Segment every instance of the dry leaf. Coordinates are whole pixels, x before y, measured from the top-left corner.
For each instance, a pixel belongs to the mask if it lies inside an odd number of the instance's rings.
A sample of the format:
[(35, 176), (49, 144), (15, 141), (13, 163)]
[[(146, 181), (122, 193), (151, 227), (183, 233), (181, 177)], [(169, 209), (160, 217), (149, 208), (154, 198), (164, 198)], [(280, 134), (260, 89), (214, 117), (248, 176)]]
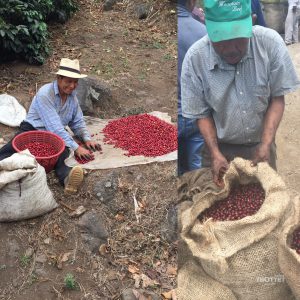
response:
[(164, 298), (165, 299), (172, 299), (172, 291), (170, 291), (162, 293), (162, 295)]
[(133, 274), (133, 276), (132, 276), (135, 281), (135, 285), (134, 283), (135, 288), (139, 288), (140, 286), (141, 279), (141, 275), (137, 274)]
[(123, 214), (118, 213), (115, 217), (116, 220), (122, 222), (120, 221), (124, 221), (125, 218)]
[(31, 98), (33, 98), (35, 95), (35, 91), (31, 88), (30, 87), (28, 93)]
[(101, 244), (99, 247), (99, 251), (100, 255), (104, 256), (108, 253), (107, 246), (106, 244)]
[(172, 290), (171, 290), (167, 292), (162, 293), (162, 295), (164, 298), (165, 299), (177, 300), (177, 297), (174, 289)]
[(135, 281), (135, 288), (140, 288), (138, 287), (142, 286), (142, 288), (153, 287), (159, 285), (159, 283), (155, 280), (153, 280), (146, 275), (144, 274), (138, 275), (140, 274), (133, 274), (133, 278)]
[(76, 208), (76, 210), (69, 214), (71, 217), (76, 217), (81, 215), (85, 213), (87, 210), (84, 206), (80, 206)]
[(143, 283), (142, 281), (142, 286), (143, 288), (152, 287), (159, 285), (159, 283), (155, 280), (150, 279), (147, 275), (143, 274), (141, 276)]
[(172, 265), (168, 265), (167, 268), (167, 269), (166, 273), (170, 276), (174, 277), (177, 276), (177, 267), (173, 267)]
[(80, 267), (77, 267), (75, 271), (78, 273), (83, 273), (84, 271), (84, 269)]
[(133, 274), (139, 273), (140, 272), (139, 268), (133, 265), (129, 265), (128, 267), (128, 271)]
[(147, 206), (146, 197), (144, 197), (139, 201), (138, 202), (139, 206), (141, 209), (145, 209)]
[(64, 238), (66, 237), (63, 235), (63, 231), (61, 229), (58, 224), (54, 224), (53, 227), (53, 232), (54, 236), (58, 238), (60, 241)]
[(161, 261), (157, 261), (155, 264), (155, 266), (160, 266), (162, 264)]
[(60, 254), (57, 260), (57, 267), (58, 269), (62, 269), (63, 265), (63, 261), (64, 262), (68, 261), (69, 257), (72, 253), (73, 252), (65, 252), (67, 253)]
[(64, 262), (68, 261), (69, 257), (72, 253), (73, 252), (66, 252), (68, 253), (64, 253), (61, 258), (61, 261)]

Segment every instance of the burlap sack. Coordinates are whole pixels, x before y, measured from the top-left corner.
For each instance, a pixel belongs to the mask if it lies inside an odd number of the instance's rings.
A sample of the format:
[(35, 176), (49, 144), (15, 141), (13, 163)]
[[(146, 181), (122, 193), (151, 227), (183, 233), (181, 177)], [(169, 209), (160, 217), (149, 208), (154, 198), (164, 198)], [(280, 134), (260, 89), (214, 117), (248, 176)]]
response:
[(188, 260), (184, 265), (178, 272), (178, 287), (176, 293), (178, 296), (178, 300), (235, 300), (237, 299), (231, 291), (225, 286), (214, 280), (205, 274), (200, 265), (192, 260)]
[[(250, 162), (237, 157), (231, 164), (224, 178), (225, 187), (221, 190), (206, 184), (203, 190), (201, 180), (195, 180), (196, 176), (192, 174), (193, 180), (188, 180), (188, 190), (185, 194), (181, 191), (184, 183), (180, 185), (181, 190), (180, 198), (188, 200), (192, 196), (192, 205), (180, 213), (179, 220), (182, 227), (181, 236), (188, 246), (193, 256), (202, 266), (205, 273), (210, 277), (229, 288), (233, 292), (237, 299), (247, 300), (260, 299), (266, 300), (287, 299), (292, 296), (290, 290), (284, 280), (277, 261), (278, 253), (278, 241), (279, 231), (285, 219), (286, 211), (290, 209), (291, 203), (285, 185), (277, 173), (266, 163), (261, 163), (256, 167), (251, 167)], [(223, 199), (228, 196), (231, 186), (236, 183), (246, 184), (259, 181), (266, 193), (265, 200), (261, 208), (255, 215), (246, 217), (240, 220), (234, 221), (215, 222), (210, 219), (203, 223), (199, 222), (198, 217), (205, 209), (211, 206), (217, 201)]]
[(299, 197), (296, 197), (293, 202), (294, 206), (294, 211), (286, 221), (283, 227), (282, 233), (280, 234), (279, 247), (278, 260), (279, 258), (279, 265), (282, 272), (296, 299), (300, 300), (300, 255), (296, 253), (296, 251), (290, 248), (292, 237), (294, 230), (300, 226), (300, 201)]
[(177, 288), (176, 293), (178, 297), (178, 300), (195, 300), (199, 299), (208, 300), (237, 300), (233, 293), (225, 286), (213, 279), (205, 273), (201, 265), (194, 258), (190, 250), (186, 244), (183, 240), (178, 240), (178, 267), (177, 284)]
[(26, 219), (42, 215), (52, 210), (58, 206), (54, 198), (52, 193), (47, 184), (47, 179), (45, 169), (40, 165), (37, 162), (27, 149), (23, 152), (14, 154), (10, 157), (0, 161), (0, 222), (9, 221), (14, 221)]

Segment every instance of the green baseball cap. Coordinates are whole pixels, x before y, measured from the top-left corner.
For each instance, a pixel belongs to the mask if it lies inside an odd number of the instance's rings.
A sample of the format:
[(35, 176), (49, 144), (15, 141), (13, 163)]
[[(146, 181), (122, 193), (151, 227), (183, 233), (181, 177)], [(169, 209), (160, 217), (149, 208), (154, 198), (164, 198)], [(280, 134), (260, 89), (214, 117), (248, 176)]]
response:
[(205, 18), (205, 22), (208, 35), (212, 42), (216, 42), (238, 38), (250, 38), (252, 35), (252, 27), (251, 4), (251, 0), (204, 0)]

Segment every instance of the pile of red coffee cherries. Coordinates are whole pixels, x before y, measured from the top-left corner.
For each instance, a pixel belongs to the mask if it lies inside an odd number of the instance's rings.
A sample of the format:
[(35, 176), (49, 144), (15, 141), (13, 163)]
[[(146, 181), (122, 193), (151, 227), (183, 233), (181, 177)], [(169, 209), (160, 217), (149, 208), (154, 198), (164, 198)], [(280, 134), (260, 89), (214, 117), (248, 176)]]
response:
[(119, 148), (128, 151), (127, 156), (131, 156), (142, 155), (148, 157), (154, 157), (163, 155), (171, 152), (177, 150), (177, 128), (173, 125), (166, 122), (154, 116), (147, 114), (142, 114), (138, 115), (133, 115), (109, 122), (103, 130), (105, 136), (104, 141), (108, 144), (112, 144), (115, 148)]
[(24, 149), (28, 149), (32, 155), (33, 155), (36, 157), (48, 157), (57, 154), (57, 151), (54, 146), (48, 143), (42, 142), (31, 142), (25, 145), (24, 144)]
[(300, 254), (300, 227), (298, 227), (293, 233), (291, 248), (296, 250), (297, 253)]
[(251, 215), (255, 214), (260, 208), (264, 201), (265, 197), (265, 193), (263, 189), (260, 184), (256, 183), (255, 184), (239, 185), (233, 187), (229, 194), (227, 198), (217, 201), (214, 205), (203, 211), (199, 217), (200, 221), (203, 221), (207, 219), (211, 218), (216, 221), (229, 221), (238, 220)]

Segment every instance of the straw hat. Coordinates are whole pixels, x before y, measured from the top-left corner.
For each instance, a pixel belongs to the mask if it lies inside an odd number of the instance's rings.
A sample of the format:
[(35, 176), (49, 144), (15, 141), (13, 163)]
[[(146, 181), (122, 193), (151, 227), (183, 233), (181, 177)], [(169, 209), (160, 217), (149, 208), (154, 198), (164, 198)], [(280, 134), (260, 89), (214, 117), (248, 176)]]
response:
[(60, 75), (65, 76), (71, 78), (82, 78), (87, 77), (87, 75), (81, 74), (80, 70), (79, 61), (78, 59), (71, 60), (71, 59), (66, 58), (62, 58), (60, 62), (60, 64), (58, 72), (55, 73), (58, 75)]

